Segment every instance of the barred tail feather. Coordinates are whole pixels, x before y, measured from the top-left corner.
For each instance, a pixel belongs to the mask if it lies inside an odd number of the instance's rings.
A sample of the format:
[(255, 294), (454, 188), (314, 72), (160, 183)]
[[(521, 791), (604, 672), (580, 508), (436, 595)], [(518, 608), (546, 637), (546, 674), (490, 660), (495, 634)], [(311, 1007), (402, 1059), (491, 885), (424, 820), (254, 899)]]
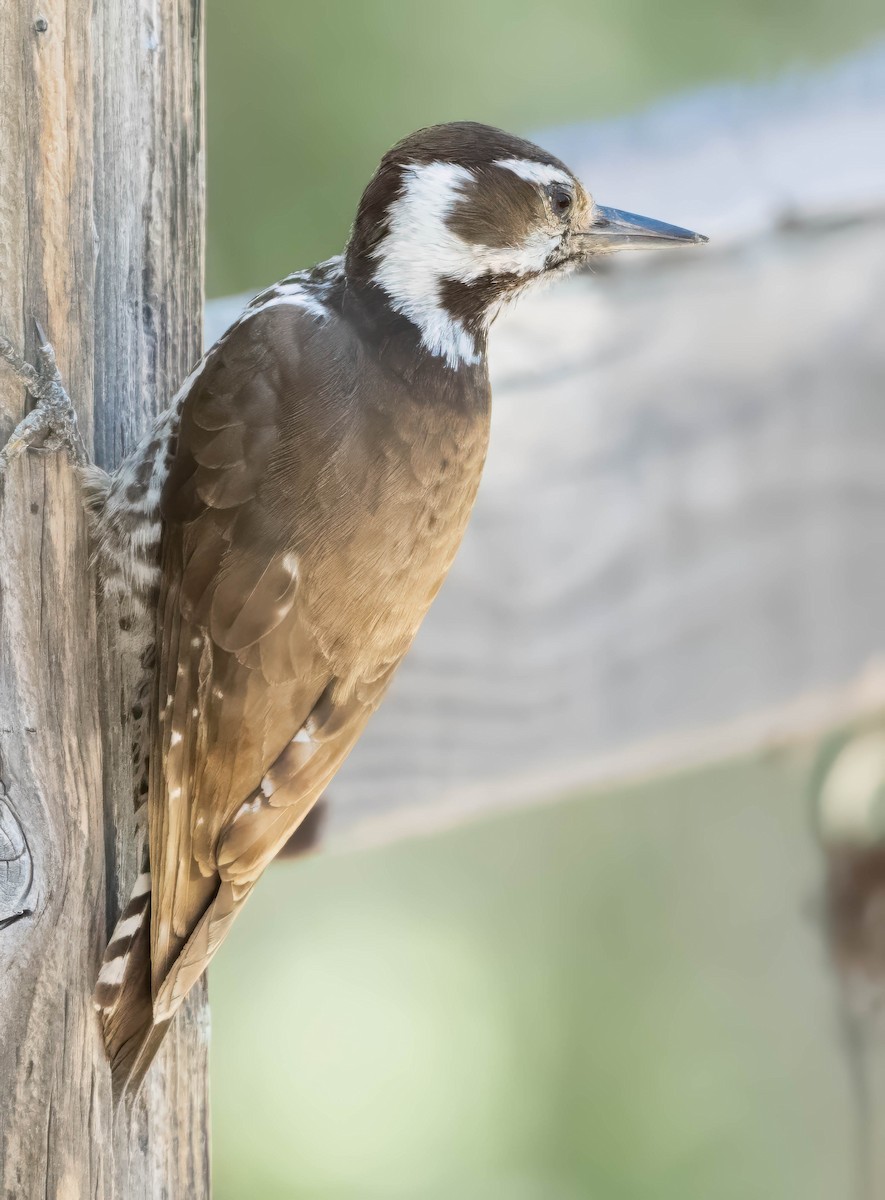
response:
[(94, 1003), (101, 1019), (106, 1048), (111, 1068), (114, 1097), (118, 1101), (127, 1089), (134, 1094), (159, 1047), (169, 1021), (155, 1021), (151, 994), (150, 949), (151, 877), (146, 870), (138, 876), (130, 899), (119, 919), (106, 950), (94, 993)]
[(140, 932), (150, 924), (151, 878), (149, 871), (143, 871), (137, 878), (129, 900), (119, 919), (106, 949), (96, 986), (94, 1000), (96, 1008), (103, 1014), (111, 1014), (116, 1011), (124, 994), (124, 983), (130, 972), (130, 963)]

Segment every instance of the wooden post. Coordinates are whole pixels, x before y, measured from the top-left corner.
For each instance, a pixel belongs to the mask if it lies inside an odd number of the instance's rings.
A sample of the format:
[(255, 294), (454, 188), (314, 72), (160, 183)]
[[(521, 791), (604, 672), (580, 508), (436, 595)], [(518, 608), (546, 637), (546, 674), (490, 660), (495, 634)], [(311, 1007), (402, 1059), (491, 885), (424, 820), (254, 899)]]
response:
[[(97, 608), (77, 477), (63, 454), (31, 452), (11, 465), (0, 492), (0, 1195), (4, 1200), (208, 1197), (207, 1012), (201, 989), (178, 1019), (133, 1111), (113, 1112), (108, 1069), (91, 995), (105, 938), (138, 870), (128, 729), (134, 668), (121, 651), (120, 615)], [(15, 0), (0, 7), (0, 329), (34, 358), (33, 314), (53, 342), (85, 438), (100, 466), (113, 467), (200, 354), (203, 246), (202, 67), (201, 0)], [(27, 402), (22, 389), (0, 365), (0, 445), (20, 418)]]

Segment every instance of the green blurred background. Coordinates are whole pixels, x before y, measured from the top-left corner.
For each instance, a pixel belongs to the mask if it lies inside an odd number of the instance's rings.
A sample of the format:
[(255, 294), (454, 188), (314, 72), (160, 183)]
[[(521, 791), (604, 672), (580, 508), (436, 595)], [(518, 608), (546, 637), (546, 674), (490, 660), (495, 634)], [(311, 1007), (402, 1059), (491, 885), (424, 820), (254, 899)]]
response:
[[(212, 968), (215, 1192), (220, 1200), (788, 1200), (842, 1200), (850, 1189), (851, 1129), (833, 999), (813, 910), (819, 867), (808, 821), (808, 779), (816, 749), (810, 746), (790, 756), (764, 757), (618, 791), (582, 796), (438, 837), (369, 853), (280, 864), (269, 872)], [(209, 296), (258, 287), (341, 248), (362, 187), (385, 147), (418, 125), (468, 116), (521, 131), (631, 111), (666, 93), (721, 80), (764, 78), (840, 55), (885, 29), (881, 0), (743, 0), (728, 4), (623, 0), (618, 4), (373, 0), (304, 5), (286, 0), (208, 0)]]
[(519, 0), (447, 0), (327, 0), (321, 5), (282, 0), (207, 0), (208, 128), (208, 296), (257, 288), (341, 250), (361, 192), (385, 148), (417, 127), (445, 120), (476, 119), (517, 131), (629, 112), (673, 91), (723, 80), (768, 78), (790, 68), (821, 62), (849, 51), (885, 29), (882, 0), (739, 0), (721, 5), (702, 0), (621, 0), (616, 4), (555, 0), (542, 4)]
[(847, 1075), (839, 1054), (835, 1001), (814, 912), (821, 868), (810, 832), (808, 789), (814, 755), (811, 747), (790, 756), (770, 756), (637, 786), (568, 799), (563, 803), (377, 852), (280, 864), (269, 871), (211, 970), (216, 1195), (222, 1200), (706, 1200), (845, 1200), (850, 1194), (852, 1137)]

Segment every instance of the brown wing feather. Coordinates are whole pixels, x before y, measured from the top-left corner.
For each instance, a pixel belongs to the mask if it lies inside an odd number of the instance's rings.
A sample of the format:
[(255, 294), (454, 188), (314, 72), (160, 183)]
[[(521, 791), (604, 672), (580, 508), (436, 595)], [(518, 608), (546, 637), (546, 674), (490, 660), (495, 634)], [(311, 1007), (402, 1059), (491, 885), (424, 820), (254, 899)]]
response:
[[(314, 724), (313, 714), (298, 732), (311, 729), (310, 742), (291, 740), (262, 777), (262, 784), (249, 795), (221, 832), (217, 842), (217, 884), (211, 901), (201, 913), (186, 943), (180, 947), (155, 993), (155, 1020), (165, 1020), (173, 1014), (223, 941), (231, 923), (264, 869), (282, 848), (315, 803), (358, 738), (368, 718), (385, 691), (387, 680), (377, 683), (372, 702), (352, 696), (347, 704), (328, 706), (335, 715), (335, 729), (324, 742), (322, 728)], [(322, 711), (322, 699), (314, 713)]]
[(334, 330), (295, 308), (279, 306), (253, 316), (216, 348), (182, 411), (178, 445), (163, 497), (164, 524), (157, 713), (152, 743), (163, 770), (151, 770), (150, 803), (152, 985), (155, 1020), (168, 1020), (206, 966), (259, 875), (306, 815), (362, 732), (449, 567), (472, 505), (485, 451), (488, 393), (477, 390), (471, 407), (456, 393), (437, 392), (432, 406), (414, 388), (367, 359), (356, 332), (342, 320)]
[[(316, 798), (315, 778), (331, 776), (364, 723), (362, 703), (352, 713), (353, 734), (322, 750), (323, 767), (290, 758), (285, 804), (277, 801), (269, 821), (260, 785), (270, 767), (282, 757), (332, 680), (299, 594), (299, 528), (291, 503), (283, 506), (272, 458), (280, 443), (281, 404), (293, 404), (279, 365), (262, 350), (271, 331), (259, 316), (216, 350), (184, 406), (175, 459), (164, 493), (163, 589), (158, 671), (160, 699), (155, 741), (164, 770), (153, 772), (150, 799), (152, 883), (152, 981), (159, 1014), (173, 1010), (199, 972), (199, 961), (214, 947), (252, 883)], [(303, 338), (297, 311), (283, 314)], [(237, 883), (236, 894), (221, 886), (223, 876)], [(321, 405), (324, 397), (313, 395), (302, 402)], [(234, 866), (242, 857), (249, 870)]]

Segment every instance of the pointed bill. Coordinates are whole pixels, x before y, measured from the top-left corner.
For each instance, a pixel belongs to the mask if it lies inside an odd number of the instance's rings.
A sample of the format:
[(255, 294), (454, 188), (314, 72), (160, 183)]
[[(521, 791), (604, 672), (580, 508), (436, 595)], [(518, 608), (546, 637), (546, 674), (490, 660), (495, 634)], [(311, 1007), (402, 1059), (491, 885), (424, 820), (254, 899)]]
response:
[(591, 254), (625, 249), (700, 244), (706, 243), (709, 238), (696, 232), (647, 217), (613, 208), (595, 205), (592, 211), (590, 224), (584, 229), (575, 232), (584, 253)]

